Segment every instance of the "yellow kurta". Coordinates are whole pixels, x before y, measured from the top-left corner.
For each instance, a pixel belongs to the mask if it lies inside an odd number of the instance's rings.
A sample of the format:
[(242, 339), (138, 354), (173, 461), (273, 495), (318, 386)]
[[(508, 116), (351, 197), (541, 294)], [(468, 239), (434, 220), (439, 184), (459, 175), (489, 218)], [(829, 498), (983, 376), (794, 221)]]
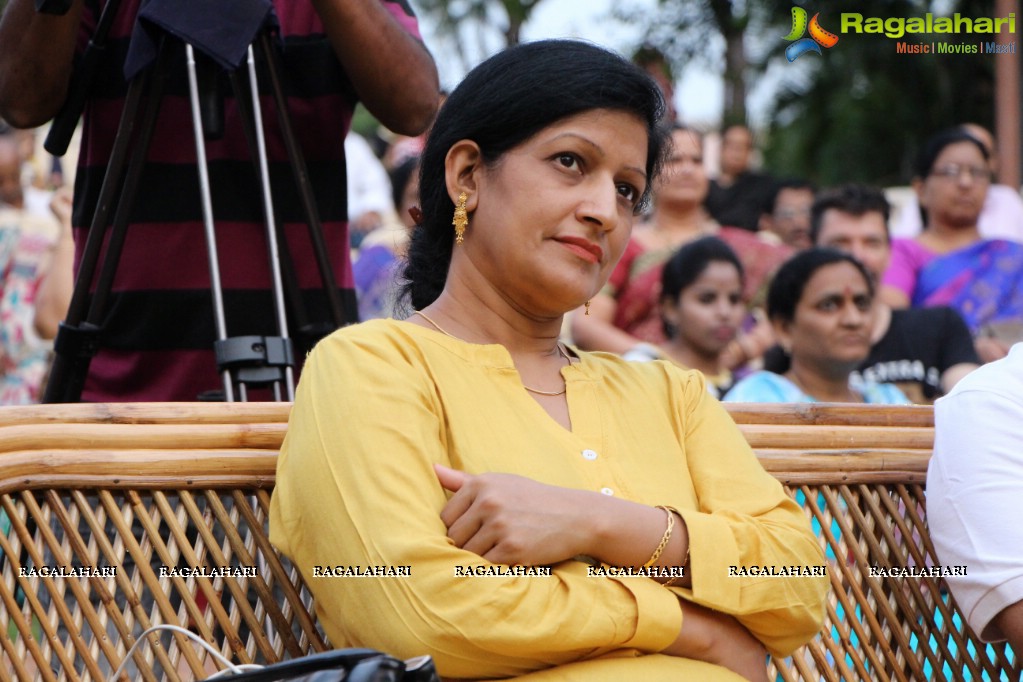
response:
[[(520, 675), (562, 664), (537, 679), (736, 679), (723, 668), (654, 653), (674, 642), (684, 613), (677, 595), (736, 617), (775, 654), (786, 654), (816, 634), (823, 618), (827, 578), (729, 577), (729, 566), (818, 565), (826, 563), (803, 512), (761, 466), (727, 413), (705, 390), (702, 376), (662, 362), (631, 363), (606, 354), (578, 353), (581, 360), (564, 369), (572, 432), (557, 424), (525, 391), (508, 352), (501, 346), (469, 344), (427, 328), (391, 320), (378, 320), (340, 330), (321, 342), (307, 359), (279, 461), (271, 509), (271, 540), (298, 565), (315, 596), (320, 619), (333, 646), (373, 647), (403, 658), (431, 653), (444, 677), (477, 678)], [(667, 589), (649, 578), (587, 577), (585, 564), (571, 560), (555, 566), (550, 577), (455, 577), (456, 567), (487, 564), (481, 557), (453, 546), (438, 515), (449, 497), (435, 478), (434, 462), (472, 473), (506, 472), (569, 488), (597, 491), (649, 505), (671, 505), (681, 512), (689, 531), (693, 589)], [(312, 577), (315, 566), (409, 566), (410, 577)]]

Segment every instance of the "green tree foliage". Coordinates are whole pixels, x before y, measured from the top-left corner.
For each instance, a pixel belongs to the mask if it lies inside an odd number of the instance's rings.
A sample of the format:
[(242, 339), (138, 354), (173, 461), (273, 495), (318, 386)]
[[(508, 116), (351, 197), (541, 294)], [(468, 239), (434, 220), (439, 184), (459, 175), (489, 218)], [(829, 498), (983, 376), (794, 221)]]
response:
[(789, 8), (780, 9), (778, 0), (658, 0), (657, 9), (652, 15), (642, 13), (629, 6), (620, 7), (615, 13), (619, 20), (643, 24), (646, 44), (661, 51), (675, 67), (676, 73), (692, 65), (720, 72), (724, 81), (723, 104), (723, 125), (747, 122), (747, 96), (752, 86), (763, 73), (770, 54), (763, 37), (777, 33), (789, 19)]
[[(779, 83), (768, 116), (764, 150), (766, 166), (774, 173), (807, 177), (822, 185), (853, 181), (900, 185), (910, 179), (914, 157), (924, 138), (942, 128), (970, 120), (990, 128), (993, 122), (994, 62), (990, 55), (941, 55), (897, 54), (895, 40), (882, 35), (839, 33), (841, 12), (857, 12), (866, 17), (922, 17), (928, 11), (944, 17), (955, 11), (969, 17), (994, 16), (994, 0), (812, 0), (659, 0), (656, 13), (638, 18), (627, 6), (616, 13), (619, 18), (646, 26), (646, 42), (662, 51), (675, 67), (676, 75), (691, 65), (720, 72), (725, 82), (722, 127), (747, 120), (746, 95), (765, 77), (769, 84)], [(808, 54), (788, 64), (785, 55), (793, 5), (804, 7), (810, 17), (818, 13), (821, 26), (841, 36), (837, 45), (818, 54)], [(982, 42), (978, 35), (906, 35), (904, 41)]]
[[(467, 70), (489, 55), (492, 51), (485, 46), (485, 39), (479, 34), (488, 27), (496, 26), (503, 42), (498, 49), (515, 45), (520, 42), (522, 29), (541, 0), (415, 0), (416, 13), (433, 18), (437, 23), (438, 31), (447, 37)], [(467, 40), (466, 32), (473, 27), (478, 31), (473, 41)]]
[[(766, 166), (776, 173), (806, 176), (823, 185), (854, 181), (886, 185), (907, 183), (911, 177), (914, 158), (924, 139), (940, 129), (968, 121), (992, 127), (994, 91), (994, 62), (992, 56), (968, 54), (897, 54), (897, 40), (881, 35), (845, 33), (833, 48), (824, 50), (822, 55), (808, 54), (787, 65), (783, 54), (787, 43), (779, 41), (775, 53), (782, 63), (783, 83), (772, 108), (765, 155)], [(865, 17), (919, 17), (940, 7), (943, 15), (955, 10), (969, 17), (993, 16), (993, 1), (935, 2), (931, 0), (859, 0), (854, 9)], [(841, 12), (853, 9), (841, 0), (819, 0), (805, 6), (811, 16), (819, 11), (822, 26), (838, 33)], [(909, 34), (898, 40), (910, 42), (947, 42), (978, 44), (983, 37), (968, 35)]]

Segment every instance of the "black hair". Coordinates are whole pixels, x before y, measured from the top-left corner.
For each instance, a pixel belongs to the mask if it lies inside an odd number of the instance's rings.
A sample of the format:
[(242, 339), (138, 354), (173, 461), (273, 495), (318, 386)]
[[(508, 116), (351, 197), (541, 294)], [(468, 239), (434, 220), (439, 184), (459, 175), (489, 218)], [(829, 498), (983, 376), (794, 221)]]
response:
[(917, 178), (924, 179), (932, 172), (934, 163), (943, 150), (950, 145), (961, 142), (967, 142), (976, 146), (986, 161), (991, 157), (985, 146), (975, 137), (960, 127), (956, 127), (943, 130), (929, 138), (921, 149), (916, 160), (915, 173)]
[(680, 247), (664, 266), (661, 281), (662, 285), (661, 298), (671, 302), (677, 302), (683, 290), (687, 288), (706, 270), (710, 263), (719, 261), (729, 263), (735, 266), (743, 282), (745, 277), (744, 269), (738, 257), (728, 244), (716, 237), (707, 236), (688, 243)]
[(389, 171), (389, 175), (392, 191), (392, 198), (395, 209), (400, 211), (401, 203), (404, 192), (412, 178), (419, 165), (419, 156), (411, 156), (402, 161)]
[(769, 213), (773, 213), (777, 203), (778, 198), (782, 191), (787, 189), (802, 190), (808, 190), (812, 193), (816, 193), (816, 188), (814, 184), (808, 180), (801, 178), (792, 177), (783, 179), (775, 183), (773, 190), (773, 194), (767, 207)]
[(658, 68), (667, 79), (674, 81), (674, 75), (671, 63), (663, 52), (656, 47), (650, 44), (645, 44), (636, 50), (632, 57), (632, 62), (641, 68), (646, 69), (652, 66)]
[[(678, 151), (677, 147), (674, 143), (674, 137), (675, 133), (685, 133), (692, 136), (696, 141), (699, 147), (701, 158), (705, 149), (705, 134), (698, 129), (682, 123), (674, 122), (669, 125), (668, 130), (668, 134), (670, 142), (666, 150), (666, 159), (670, 159), (672, 154)], [(656, 195), (653, 198), (656, 203)]]
[(703, 132), (697, 128), (683, 123), (675, 122), (669, 125), (669, 134), (673, 135), (678, 132), (683, 132), (688, 133), (694, 136), (698, 142), (702, 151), (705, 145), (705, 136)]
[[(950, 145), (962, 142), (967, 142), (976, 146), (986, 162), (990, 159), (990, 154), (982, 142), (961, 127), (954, 127), (943, 130), (929, 138), (919, 152), (916, 160), (915, 177), (922, 180), (928, 177), (932, 172), (934, 163), (943, 150)], [(921, 204), (919, 208), (921, 223), (926, 230), (929, 222), (926, 208)]]
[(464, 138), (474, 141), (480, 148), (483, 163), (490, 164), (543, 129), (563, 119), (594, 109), (611, 109), (635, 114), (645, 125), (648, 134), (647, 187), (636, 213), (642, 210), (661, 165), (668, 140), (667, 131), (660, 126), (665, 105), (660, 89), (648, 74), (619, 55), (587, 42), (567, 40), (545, 40), (518, 45), (491, 57), (472, 70), (445, 101), (430, 132), (420, 164), (420, 203), (424, 221), (413, 229), (404, 276), (402, 299), (416, 311), (434, 302), (443, 289), (451, 260), (455, 232), (451, 226), (454, 205), (448, 194), (445, 176), (445, 157), (453, 145)]
[(871, 212), (878, 212), (884, 217), (886, 239), (890, 238), (887, 226), (890, 213), (890, 205), (882, 190), (878, 188), (860, 184), (850, 183), (823, 191), (817, 195), (811, 208), (810, 237), (812, 243), (817, 244), (824, 213), (832, 209), (858, 217)]
[(872, 298), (875, 292), (872, 277), (863, 265), (851, 255), (832, 248), (815, 247), (799, 252), (781, 266), (772, 279), (767, 296), (767, 313), (770, 320), (789, 322), (794, 320), (796, 309), (804, 293), (806, 285), (816, 272), (824, 266), (845, 262), (852, 264), (862, 274)]
[[(723, 262), (731, 264), (736, 268), (741, 283), (745, 282), (744, 269), (738, 257), (728, 244), (716, 237), (707, 236), (688, 243), (679, 248), (664, 266), (661, 279), (661, 302), (666, 303), (677, 304), (683, 290), (691, 286), (713, 262)], [(662, 319), (662, 325), (666, 336), (670, 338), (674, 336), (675, 331), (670, 324)]]

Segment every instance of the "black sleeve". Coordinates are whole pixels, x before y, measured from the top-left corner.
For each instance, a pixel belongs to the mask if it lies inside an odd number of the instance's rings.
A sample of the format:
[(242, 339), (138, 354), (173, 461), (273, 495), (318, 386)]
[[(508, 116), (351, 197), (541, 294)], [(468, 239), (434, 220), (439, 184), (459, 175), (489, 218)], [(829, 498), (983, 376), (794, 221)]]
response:
[(939, 368), (942, 373), (950, 367), (962, 363), (982, 364), (974, 346), (972, 335), (959, 313), (950, 307), (941, 307), (941, 335), (938, 340), (941, 351), (941, 364)]

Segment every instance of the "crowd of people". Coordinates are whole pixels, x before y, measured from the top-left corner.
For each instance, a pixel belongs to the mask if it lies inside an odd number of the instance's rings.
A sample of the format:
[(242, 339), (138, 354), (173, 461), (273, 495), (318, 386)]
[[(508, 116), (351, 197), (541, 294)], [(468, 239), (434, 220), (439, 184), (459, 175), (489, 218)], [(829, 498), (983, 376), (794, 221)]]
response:
[[(722, 398), (740, 378), (759, 372), (758, 381), (791, 374), (792, 360), (767, 307), (769, 286), (777, 269), (796, 254), (811, 248), (830, 247), (849, 253), (868, 271), (871, 306), (864, 324), (870, 341), (848, 373), (846, 399), (856, 402), (877, 399), (879, 389), (888, 402), (932, 403), (978, 365), (1004, 356), (1023, 331), (1022, 244), (1009, 238), (982, 239), (977, 227), (995, 166), (993, 141), (983, 128), (969, 123), (942, 132), (922, 150), (914, 181), (917, 196), (895, 216), (882, 189), (858, 184), (820, 189), (800, 178), (778, 178), (750, 168), (754, 140), (748, 129), (734, 125), (721, 134), (720, 175), (712, 181), (707, 170), (702, 132), (675, 124), (666, 168), (607, 285), (569, 318), (564, 337), (583, 349), (613, 352), (635, 360), (666, 359), (706, 373), (711, 391)], [(401, 278), (398, 266), (415, 221), (415, 193), (405, 193), (419, 156), (412, 154), (390, 170), (397, 183), (387, 215), (355, 257), (355, 280), (363, 319), (407, 316), (395, 297)], [(738, 309), (722, 290), (716, 316), (700, 323), (688, 298), (696, 300), (697, 280), (706, 277), (706, 237), (715, 237), (715, 252), (727, 248), (738, 267), (728, 276), (742, 282)], [(921, 214), (928, 229), (912, 237), (892, 237), (891, 223), (903, 224), (908, 210)], [(796, 326), (795, 337), (803, 346), (816, 347), (821, 332)], [(1004, 221), (1012, 220), (1013, 200), (1023, 209), (1018, 193), (1014, 200), (1003, 195), (997, 202)], [(768, 398), (743, 390), (727, 399), (758, 400)], [(950, 176), (963, 152), (972, 165)], [(682, 247), (703, 242), (702, 256)], [(667, 267), (671, 258), (682, 258), (682, 265)], [(386, 151), (378, 165), (395, 155)]]
[[(405, 2), (322, 2), (296, 7), (274, 2), (296, 111), (299, 152), (308, 166), (342, 319), (297, 352), (300, 379), (270, 513), (273, 541), (303, 569), (325, 564), (430, 566), (414, 580), (311, 583), (330, 641), (411, 656), (429, 650), (446, 678), (535, 675), (537, 680), (688, 675), (706, 679), (764, 679), (764, 655), (786, 655), (820, 630), (827, 580), (722, 580), (727, 565), (817, 565), (826, 560), (803, 512), (758, 462), (719, 402), (939, 403), (939, 419), (991, 376), (980, 365), (1019, 367), (1023, 337), (1023, 202), (1017, 189), (995, 184), (997, 145), (985, 129), (969, 123), (938, 132), (920, 149), (911, 199), (896, 217), (882, 189), (858, 183), (824, 188), (755, 168), (755, 134), (744, 125), (722, 129), (717, 174), (709, 173), (703, 132), (677, 123), (667, 66), (642, 50), (634, 63), (585, 42), (541, 41), (505, 51), (480, 64), (447, 96)], [(127, 240), (81, 398), (94, 401), (219, 399), (220, 378), (213, 351), (215, 311), (203, 258), (195, 150), (180, 143), (185, 115), (160, 117)], [(104, 60), (86, 105), (82, 151), (73, 193), (58, 171), (41, 176), (35, 146), (13, 129), (0, 132), (0, 404), (37, 403), (116, 142), (120, 111), (132, 94), (121, 72), (139, 3), (130, 0), (111, 30), (117, 58)], [(244, 127), (230, 118), (223, 136), (206, 142), (220, 231), (227, 320), (234, 333), (274, 334), (267, 261)], [(17, 126), (32, 127), (55, 115), (98, 15), (76, 3), (66, 15), (40, 15), (29, 0), (10, 0), (0, 25), (0, 113)], [(297, 292), (313, 318), (329, 318), (298, 191), (274, 186), (274, 205)], [(454, 567), (490, 564), (547, 566), (553, 581), (511, 580), (499, 591), (449, 581)], [(985, 634), (1019, 638), (1019, 609), (1003, 618), (982, 584), (970, 586)], [(269, 176), (283, 184), (295, 159), (281, 130), (269, 126)], [(586, 578), (587, 566), (685, 569), (646, 581)], [(348, 130), (357, 100), (391, 132), (382, 147)], [(188, 95), (172, 82), (162, 107), (183, 111)], [(379, 602), (398, 605), (406, 618), (367, 616)], [(965, 446), (948, 436), (940, 441), (946, 458)], [(950, 463), (931, 491), (959, 475)], [(1019, 585), (1020, 574), (1001, 567), (1000, 580)]]
[[(749, 128), (735, 124), (720, 131), (716, 164), (705, 158), (704, 133), (675, 123), (669, 67), (654, 49), (642, 48), (634, 59), (660, 86), (668, 104), (663, 122), (673, 127), (666, 168), (605, 287), (567, 319), (564, 338), (582, 349), (614, 352), (632, 359), (667, 358), (708, 373), (710, 389), (721, 397), (744, 376), (765, 371), (784, 377), (793, 366), (767, 305), (770, 282), (780, 266), (799, 252), (826, 245), (850, 253), (871, 273), (870, 348), (850, 372), (848, 397), (859, 402), (876, 384), (892, 383), (914, 403), (932, 403), (977, 365), (1004, 357), (1012, 343), (1023, 338), (1023, 204), (1017, 191), (993, 182), (998, 166), (997, 145), (988, 130), (968, 123), (939, 133), (921, 150), (913, 181), (914, 194), (893, 217), (883, 191), (862, 184), (819, 189), (808, 181), (755, 169), (756, 138)], [(343, 307), (343, 321), (406, 317), (411, 311), (399, 302), (403, 262), (418, 216), (420, 161), (435, 106), (444, 103), (446, 92), (406, 113), (373, 85), (362, 96), (393, 129), (367, 138), (352, 130), (328, 147), (319, 140), (304, 143), (316, 169), (317, 201)], [(130, 239), (112, 291), (98, 355), (92, 360), (82, 399), (217, 399), (219, 378), (212, 361), (213, 313), (201, 261), (165, 277), (156, 275), (151, 260), (168, 258), (167, 248), (194, 251), (199, 203), (182, 195), (173, 209), (163, 200), (132, 218), (148, 230), (161, 226), (160, 239)], [(72, 212), (65, 205), (71, 189), (63, 189), (50, 212), (46, 198), (29, 179), (43, 156), (8, 132), (6, 163), (12, 163), (11, 146), (19, 147), (21, 185), (31, 192), (29, 204), (51, 225), (31, 293), (19, 294), (17, 283), (8, 288), (19, 307), (40, 310), (38, 324), (29, 325), (31, 333), (11, 332), (12, 342), (31, 348), (32, 367), (43, 366), (72, 290), (75, 234), (80, 259), (111, 141), (113, 117), (91, 116), (86, 139), (103, 139), (103, 150), (89, 142)], [(262, 241), (252, 240), (235, 252), (241, 223), (256, 225), (253, 202), (219, 201), (237, 224), (218, 239), (243, 266), (229, 265), (224, 279), (226, 319), (234, 333), (271, 333), (266, 273), (256, 266)], [(717, 322), (679, 324), (672, 319), (692, 312), (682, 291), (707, 274), (697, 258), (698, 274), (665, 267), (681, 248), (711, 235), (733, 254), (742, 286), (740, 320), (733, 305), (721, 306)], [(312, 265), (311, 245), (295, 234), (304, 228), (296, 200), (285, 197), (279, 219), (286, 224), (284, 252), (296, 252), (296, 274), (309, 317), (329, 319)], [(239, 159), (238, 139), (216, 142), (210, 150), (214, 177)], [(389, 27), (416, 41), (414, 20), (386, 2)], [(30, 123), (49, 113), (47, 107), (17, 100), (7, 113)], [(45, 373), (33, 368), (26, 390), (5, 402), (38, 402)], [(330, 174), (345, 178), (345, 192), (327, 192)], [(406, 63), (407, 79), (437, 79), (431, 64), (424, 77)], [(7, 223), (23, 201), (11, 198), (4, 202)], [(18, 95), (20, 82), (9, 76), (0, 91)], [(164, 181), (166, 169), (143, 176), (142, 185)], [(25, 21), (12, 6), (6, 29)], [(390, 116), (417, 117), (408, 130)], [(69, 214), (77, 216), (75, 228), (54, 230), (53, 225), (66, 225)], [(173, 165), (195, 163), (164, 154)], [(798, 341), (813, 333), (796, 325)], [(337, 110), (351, 112), (351, 100)]]
[[(796, 253), (825, 246), (849, 253), (871, 274), (870, 346), (850, 372), (848, 397), (858, 402), (878, 384), (892, 383), (914, 403), (931, 403), (979, 364), (1002, 358), (1023, 330), (1023, 244), (1012, 239), (982, 237), (978, 221), (984, 210), (992, 151), (989, 138), (969, 124), (942, 132), (923, 150), (914, 185), (919, 195), (909, 207), (922, 214), (926, 229), (912, 237), (892, 237), (890, 207), (882, 189), (854, 184), (819, 190), (803, 180), (779, 179), (767, 200), (755, 195), (760, 217), (755, 231), (723, 224), (711, 216), (703, 134), (686, 127), (675, 127), (665, 172), (606, 286), (570, 317), (565, 337), (584, 349), (614, 352), (634, 360), (665, 359), (705, 372), (713, 394), (722, 397), (743, 376), (764, 371), (784, 377), (793, 362), (767, 306), (769, 286), (778, 268)], [(5, 248), (6, 258), (34, 261), (8, 268), (9, 280), (4, 301), (5, 382), (24, 387), (2, 395), (4, 404), (38, 402), (53, 339), (70, 298), (73, 279), (70, 185), (58, 191), (50, 175), (39, 181), (37, 147), (9, 127), (0, 137), (0, 171), (5, 179), (2, 202), (6, 239), (22, 246)], [(348, 208), (352, 236), (352, 281), (359, 319), (404, 318), (410, 311), (400, 305), (401, 267), (417, 219), (420, 156), (413, 138), (399, 136), (376, 155), (367, 141), (352, 131), (344, 147), (363, 150), (348, 156)], [(717, 294), (701, 293), (716, 271), (728, 270), (729, 285), (715, 284)], [(817, 341), (816, 333), (797, 328), (798, 341)], [(756, 394), (743, 391), (728, 398), (758, 401)], [(708, 309), (703, 322), (694, 308), (698, 302)]]

